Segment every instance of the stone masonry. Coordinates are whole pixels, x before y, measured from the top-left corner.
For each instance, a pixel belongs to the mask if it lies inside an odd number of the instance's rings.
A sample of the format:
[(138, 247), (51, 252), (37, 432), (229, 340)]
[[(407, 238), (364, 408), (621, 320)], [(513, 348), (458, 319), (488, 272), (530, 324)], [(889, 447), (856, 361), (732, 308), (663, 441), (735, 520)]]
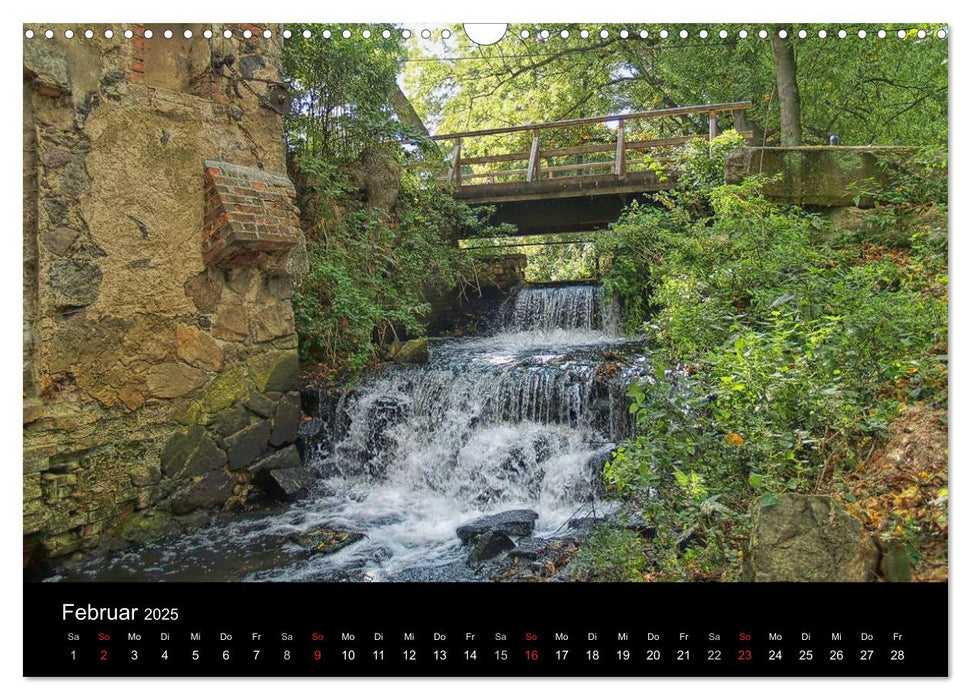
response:
[(304, 248), (285, 164), (278, 26), (214, 25), (212, 39), (203, 39), (204, 25), (93, 25), (94, 37), (64, 36), (65, 26), (53, 25), (54, 38), (43, 37), (46, 26), (30, 26), (36, 36), (24, 40), (23, 521), (25, 563), (102, 546), (121, 546), (206, 521), (214, 510), (244, 506), (270, 488), (274, 471), (300, 467), (294, 440), (301, 417), (297, 380), (297, 343), (291, 299), (292, 275), (305, 266)]

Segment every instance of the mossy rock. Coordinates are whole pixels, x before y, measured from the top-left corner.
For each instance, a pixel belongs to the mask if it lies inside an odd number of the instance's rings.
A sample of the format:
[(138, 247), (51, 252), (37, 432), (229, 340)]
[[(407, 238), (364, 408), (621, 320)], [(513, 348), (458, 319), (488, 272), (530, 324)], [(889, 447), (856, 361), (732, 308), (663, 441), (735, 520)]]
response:
[(761, 505), (756, 512), (744, 565), (743, 580), (751, 582), (779, 581), (790, 582), (863, 582), (875, 579), (878, 552), (871, 539), (864, 533), (861, 522), (854, 517), (834, 498), (817, 495), (783, 494), (772, 504)]
[(420, 338), (406, 341), (394, 356), (394, 361), (398, 363), (413, 364), (423, 364), (429, 361), (428, 338)]
[(327, 528), (315, 528), (289, 537), (290, 541), (298, 545), (313, 554), (329, 554), (360, 540), (365, 536), (360, 533), (334, 530)]
[(122, 524), (117, 533), (118, 537), (130, 543), (137, 544), (143, 544), (165, 536), (179, 533), (182, 529), (182, 525), (178, 519), (167, 513), (156, 511), (140, 511), (135, 513)]
[(287, 351), (269, 352), (254, 356), (248, 360), (247, 365), (249, 376), (258, 391), (264, 393), (273, 391), (282, 392), (295, 391), (298, 387), (299, 358), (296, 349)]
[(202, 409), (205, 413), (212, 414), (218, 413), (238, 402), (249, 397), (253, 390), (253, 385), (246, 368), (241, 365), (234, 365), (221, 373), (206, 386), (200, 399)]
[(226, 464), (227, 456), (206, 433), (205, 429), (200, 426), (192, 426), (186, 430), (174, 433), (167, 441), (161, 453), (161, 469), (166, 476), (178, 478), (197, 476), (218, 468)]

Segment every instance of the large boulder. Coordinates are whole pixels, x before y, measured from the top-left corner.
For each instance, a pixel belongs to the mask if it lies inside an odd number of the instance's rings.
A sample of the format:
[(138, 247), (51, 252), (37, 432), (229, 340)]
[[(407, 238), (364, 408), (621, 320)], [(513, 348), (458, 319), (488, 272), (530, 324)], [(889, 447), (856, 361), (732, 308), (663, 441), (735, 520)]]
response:
[(423, 364), (429, 361), (428, 342), (427, 337), (405, 341), (394, 356), (394, 361), (398, 363), (411, 364)]
[(743, 580), (755, 582), (772, 581), (803, 582), (860, 582), (874, 579), (878, 552), (870, 537), (866, 536), (860, 522), (846, 511), (838, 501), (828, 496), (786, 494), (778, 497), (774, 504), (761, 506), (756, 514), (743, 569)]
[(538, 514), (531, 510), (522, 509), (520, 510), (511, 510), (496, 514), (484, 516), (458, 528), (455, 532), (463, 544), (468, 544), (487, 532), (496, 532), (511, 537), (524, 537), (532, 533)]
[(266, 472), (265, 481), (266, 489), (272, 497), (282, 501), (295, 501), (305, 495), (315, 482), (315, 478), (312, 472), (304, 467), (296, 466), (269, 470), (271, 471)]
[[(728, 156), (725, 165), (725, 180), (731, 184), (737, 183), (746, 177), (762, 173), (780, 178), (770, 178), (763, 188), (763, 193), (767, 199), (792, 204), (824, 206), (855, 206), (867, 180), (881, 187), (888, 182), (888, 170), (883, 164), (890, 164), (891, 169), (907, 169), (907, 160), (916, 154), (917, 149), (912, 147), (856, 146), (803, 146), (791, 147), (740, 148)], [(860, 205), (870, 204), (864, 197)]]
[(505, 534), (501, 532), (491, 531), (478, 537), (478, 539), (466, 558), (466, 564), (470, 566), (479, 563), (492, 559), (506, 552), (515, 548), (516, 544)]
[(382, 148), (367, 148), (349, 169), (348, 174), (352, 182), (365, 193), (368, 207), (374, 209), (381, 209), (389, 213), (397, 201), (400, 190), (400, 165), (392, 152)]

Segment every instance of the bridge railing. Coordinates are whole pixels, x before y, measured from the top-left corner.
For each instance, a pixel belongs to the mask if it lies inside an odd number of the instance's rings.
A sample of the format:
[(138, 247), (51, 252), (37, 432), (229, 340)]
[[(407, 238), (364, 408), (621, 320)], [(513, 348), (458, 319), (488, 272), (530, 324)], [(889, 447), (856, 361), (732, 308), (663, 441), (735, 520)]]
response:
[[(753, 105), (749, 102), (733, 102), (655, 110), (435, 135), (431, 139), (451, 144), (446, 179), (456, 187), (507, 182), (538, 182), (542, 180), (586, 177), (592, 175), (611, 175), (621, 178), (632, 172), (661, 169), (673, 157), (673, 148), (698, 138), (713, 139), (719, 132), (719, 115), (731, 114), (736, 126), (744, 122), (742, 114)], [(683, 133), (697, 130), (707, 116), (708, 133)], [(741, 131), (743, 136), (750, 138), (752, 133)]]

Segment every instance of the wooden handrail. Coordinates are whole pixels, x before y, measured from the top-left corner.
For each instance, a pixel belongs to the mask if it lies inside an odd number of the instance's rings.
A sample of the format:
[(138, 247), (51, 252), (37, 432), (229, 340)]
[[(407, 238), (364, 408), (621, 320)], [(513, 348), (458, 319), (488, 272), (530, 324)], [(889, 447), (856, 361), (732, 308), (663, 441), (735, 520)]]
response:
[[(464, 176), (469, 180), (488, 179), (493, 183), (495, 177), (524, 176), (527, 183), (538, 182), (544, 175), (548, 179), (558, 172), (579, 171), (607, 167), (617, 180), (624, 180), (628, 171), (626, 153), (682, 144), (696, 138), (712, 140), (718, 135), (717, 114), (724, 112), (740, 113), (752, 106), (752, 102), (733, 102), (663, 109), (641, 112), (564, 120), (542, 124), (528, 124), (509, 127), (435, 135), (431, 139), (454, 142), (446, 180), (458, 187), (462, 186), (463, 166), (527, 160), (527, 167), (481, 172), (469, 172)], [(708, 118), (708, 133), (694, 136), (681, 136), (631, 141), (627, 141), (627, 130), (631, 121), (641, 119), (657, 119), (700, 113)], [(541, 143), (541, 133), (546, 130), (609, 122), (617, 122), (613, 143), (593, 143), (575, 146), (543, 149)], [(462, 157), (463, 140), (472, 137), (527, 132), (532, 134), (529, 151), (469, 157)], [(612, 152), (614, 160), (560, 165), (543, 164), (543, 160), (556, 157)], [(668, 160), (662, 157), (655, 160), (662, 161)]]
[(734, 102), (671, 108), (640, 112), (564, 120), (545, 123), (529, 124), (506, 127), (434, 135), (429, 138), (436, 140), (452, 140), (460, 138), (552, 129), (615, 121), (682, 116), (692, 114), (706, 114), (730, 111), (737, 111), (746, 110), (752, 107), (752, 102)]

